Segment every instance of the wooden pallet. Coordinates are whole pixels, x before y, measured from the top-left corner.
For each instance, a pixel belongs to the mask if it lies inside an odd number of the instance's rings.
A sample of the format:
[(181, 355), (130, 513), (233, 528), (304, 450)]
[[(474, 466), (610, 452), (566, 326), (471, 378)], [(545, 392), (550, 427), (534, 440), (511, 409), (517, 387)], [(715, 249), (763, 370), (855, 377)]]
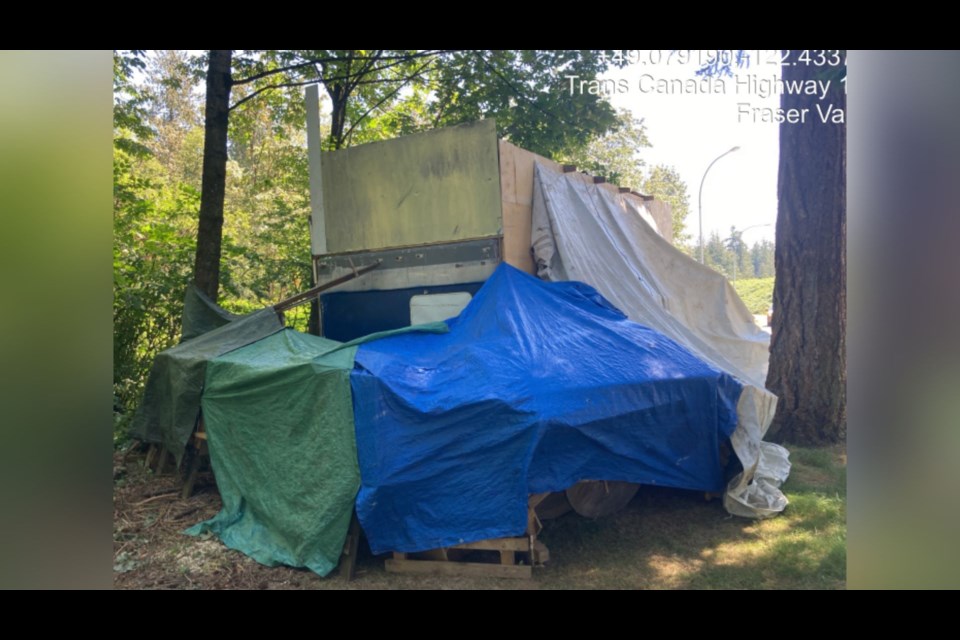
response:
[(533, 565), (541, 565), (549, 560), (549, 552), (545, 545), (536, 539), (541, 527), (535, 513), (535, 507), (548, 494), (539, 494), (531, 497), (528, 503), (528, 524), (525, 536), (492, 539), (455, 545), (450, 547), (415, 553), (394, 552), (393, 557), (386, 560), (385, 567), (388, 572), (397, 573), (470, 577), (487, 577), (531, 579)]

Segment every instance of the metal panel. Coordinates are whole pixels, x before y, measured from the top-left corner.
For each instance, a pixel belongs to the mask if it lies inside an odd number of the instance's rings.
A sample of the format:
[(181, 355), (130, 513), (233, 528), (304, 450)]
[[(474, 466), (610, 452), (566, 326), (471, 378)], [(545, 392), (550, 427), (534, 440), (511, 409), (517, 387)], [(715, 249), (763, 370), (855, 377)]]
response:
[(427, 245), (397, 249), (390, 249), (313, 257), (318, 280), (325, 281), (342, 276), (364, 266), (376, 263), (381, 264), (375, 271), (339, 287), (338, 291), (356, 291), (386, 289), (398, 289), (420, 286), (433, 286), (485, 281), (500, 262), (500, 242), (497, 238), (454, 243)]
[(352, 268), (381, 261), (381, 270), (445, 264), (465, 263), (476, 261), (499, 261), (499, 241), (496, 239), (468, 241), (464, 242), (372, 251), (363, 251), (341, 255), (317, 256), (316, 260), (321, 273), (326, 273), (328, 269), (337, 267)]
[(328, 253), (335, 253), (409, 246), (498, 236), (501, 216), (498, 151), (495, 124), (491, 119), (480, 122), (423, 133), (323, 154), (322, 168), (323, 194)]
[(338, 287), (337, 291), (369, 291), (379, 289), (403, 289), (410, 287), (461, 284), (467, 282), (484, 282), (500, 262), (500, 242), (497, 237), (485, 240), (471, 240), (446, 244), (435, 244), (399, 249), (385, 249), (378, 251), (359, 251), (354, 253), (322, 256), (314, 256), (314, 266), (318, 281), (332, 280), (368, 265), (379, 264), (378, 268), (372, 272)]

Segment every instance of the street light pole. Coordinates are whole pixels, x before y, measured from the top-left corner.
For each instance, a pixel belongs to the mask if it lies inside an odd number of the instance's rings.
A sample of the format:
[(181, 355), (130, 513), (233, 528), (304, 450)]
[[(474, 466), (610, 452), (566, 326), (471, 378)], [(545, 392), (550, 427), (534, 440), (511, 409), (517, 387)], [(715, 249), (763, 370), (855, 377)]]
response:
[(739, 146), (735, 146), (725, 152), (713, 160), (708, 166), (705, 172), (704, 172), (699, 191), (698, 200), (699, 228), (700, 260), (701, 264), (705, 264), (704, 255), (703, 228), (702, 225), (702, 191), (706, 176), (715, 163), (725, 156), (738, 150), (739, 150)]

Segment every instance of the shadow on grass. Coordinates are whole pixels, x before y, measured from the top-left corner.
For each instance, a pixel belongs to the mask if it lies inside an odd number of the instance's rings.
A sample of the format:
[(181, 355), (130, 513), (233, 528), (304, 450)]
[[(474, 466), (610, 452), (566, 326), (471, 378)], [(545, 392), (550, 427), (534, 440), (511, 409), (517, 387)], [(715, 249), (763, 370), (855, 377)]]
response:
[(846, 549), (846, 480), (845, 457), (841, 449), (792, 449), (793, 473), (784, 488), (791, 504), (782, 516), (764, 521), (750, 521), (728, 516), (719, 501), (707, 502), (696, 493), (644, 487), (626, 510), (603, 520), (592, 521), (570, 514), (548, 523), (541, 537), (551, 550), (552, 562), (539, 577), (540, 588), (738, 588), (841, 588), (845, 587)]

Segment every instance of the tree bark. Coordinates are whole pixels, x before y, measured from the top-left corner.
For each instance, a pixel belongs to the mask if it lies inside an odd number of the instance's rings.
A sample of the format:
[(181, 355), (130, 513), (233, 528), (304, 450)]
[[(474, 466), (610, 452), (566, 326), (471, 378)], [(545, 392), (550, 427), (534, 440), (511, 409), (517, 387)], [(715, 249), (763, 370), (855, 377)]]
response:
[[(819, 113), (830, 105), (846, 111), (845, 87), (839, 82), (843, 71), (801, 64), (783, 67), (783, 80), (831, 79), (831, 87), (826, 97), (784, 93), (780, 102), (783, 109), (807, 109), (805, 123), (782, 123), (780, 128), (779, 201), (776, 235), (774, 308), (768, 388), (780, 398), (771, 433), (779, 440), (810, 446), (844, 441), (846, 434), (846, 365), (845, 358), (846, 282), (845, 242), (846, 228), (846, 123), (823, 122)], [(790, 60), (799, 60), (799, 52), (791, 52)]]
[(346, 112), (349, 96), (343, 83), (335, 83), (327, 87), (331, 102), (332, 107), (331, 112), (330, 147), (334, 150), (338, 150), (342, 148), (344, 140), (344, 134), (346, 126)]
[(232, 83), (231, 74), (232, 50), (210, 50), (206, 83), (205, 135), (203, 157), (201, 196), (194, 275), (194, 284), (213, 300), (218, 300), (225, 186), (226, 176), (229, 104)]

